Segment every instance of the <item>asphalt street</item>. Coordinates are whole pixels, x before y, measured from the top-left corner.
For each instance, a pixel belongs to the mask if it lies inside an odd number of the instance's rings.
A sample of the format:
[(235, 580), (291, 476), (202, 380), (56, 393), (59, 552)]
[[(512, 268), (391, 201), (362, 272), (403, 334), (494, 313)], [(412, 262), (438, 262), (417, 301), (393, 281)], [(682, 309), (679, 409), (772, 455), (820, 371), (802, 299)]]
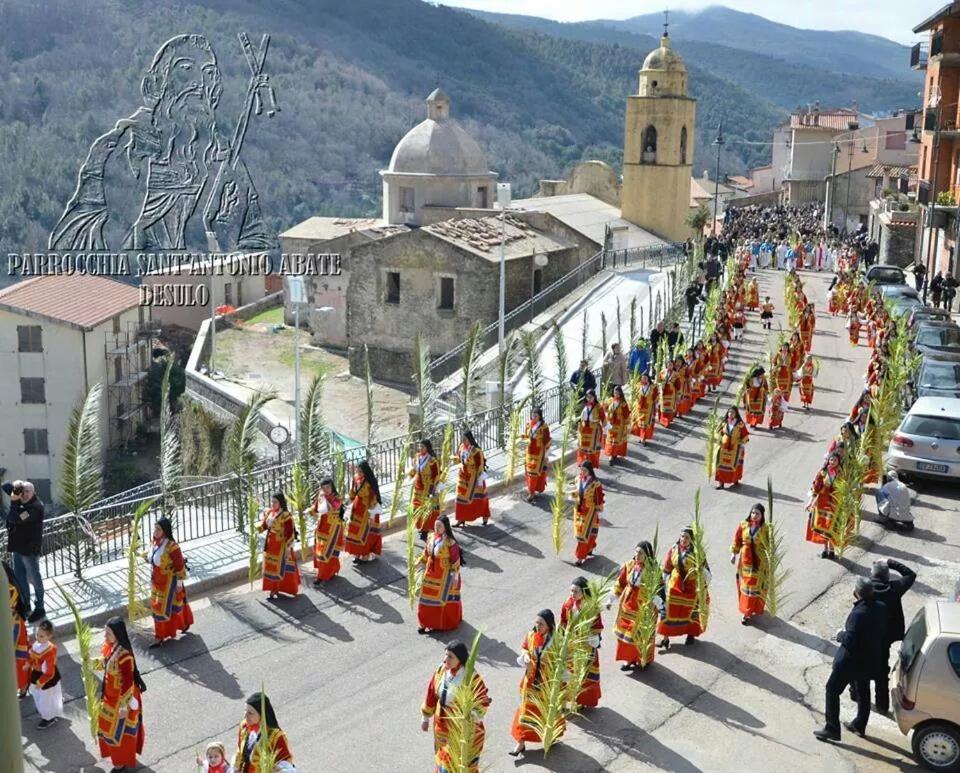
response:
[[(876, 556), (893, 556), (919, 569), (921, 577), (907, 601), (908, 615), (926, 597), (947, 593), (960, 572), (956, 496), (948, 488), (924, 487), (917, 506), (918, 528), (910, 535), (891, 534), (872, 521), (873, 498), (865, 498), (862, 538), (841, 564), (820, 559), (819, 550), (803, 541), (805, 495), (827, 447), (861, 388), (869, 350), (848, 344), (842, 321), (824, 313), (828, 276), (806, 272), (802, 278), (819, 311), (813, 350), (822, 363), (813, 410), (788, 412), (783, 429), (754, 431), (747, 447), (744, 483), (732, 490), (717, 491), (705, 478), (703, 459), (707, 399), (667, 432), (660, 427), (647, 449), (631, 441), (628, 462), (612, 469), (605, 462), (598, 473), (608, 493), (596, 558), (580, 570), (573, 566), (573, 534), (558, 557), (551, 546), (549, 502), (527, 505), (518, 491), (493, 500), (491, 525), (471, 527), (457, 534), (466, 553), (463, 581), (464, 623), (454, 636), (467, 641), (482, 630), (479, 668), (492, 696), (483, 766), (487, 770), (622, 771), (643, 769), (724, 771), (766, 769), (815, 771), (912, 769), (907, 742), (889, 719), (872, 722), (867, 737), (829, 747), (812, 740), (811, 731), (822, 724), (823, 687), (834, 647), (826, 640), (842, 623), (850, 604), (854, 575), (866, 572)], [(143, 695), (147, 738), (141, 771), (192, 772), (193, 755), (212, 739), (234, 746), (246, 695), (265, 686), (302, 772), (432, 771), (432, 736), (419, 730), (422, 694), (451, 634), (420, 636), (407, 599), (403, 534), (386, 539), (381, 560), (358, 569), (345, 560), (341, 576), (317, 592), (306, 581), (300, 598), (274, 601), (246, 585), (192, 601), (197, 624), (179, 641), (148, 652), (152, 631), (147, 622), (135, 636), (138, 660), (149, 690)], [(616, 609), (604, 614), (601, 706), (572, 721), (566, 736), (546, 757), (534, 749), (518, 762), (506, 754), (513, 744), (509, 731), (521, 674), (516, 659), (522, 639), (541, 607), (559, 608), (575, 575), (610, 575), (659, 524), (661, 555), (690, 521), (694, 492), (698, 487), (713, 573), (711, 627), (696, 645), (679, 641), (644, 674), (623, 674), (614, 662), (613, 627)], [(748, 627), (740, 625), (729, 546), (735, 528), (755, 501), (766, 501), (766, 477), (771, 476), (775, 493), (774, 517), (786, 525), (790, 592), (779, 620), (766, 618)], [(39, 732), (31, 702), (22, 703), (27, 769), (57, 772), (107, 770), (88, 735), (72, 641), (60, 659), (69, 719)], [(744, 342), (732, 348), (721, 406), (728, 406), (743, 372), (777, 337), (761, 330), (757, 314), (750, 315)], [(763, 272), (760, 295), (771, 295), (777, 305), (776, 324), (783, 325), (783, 273)]]

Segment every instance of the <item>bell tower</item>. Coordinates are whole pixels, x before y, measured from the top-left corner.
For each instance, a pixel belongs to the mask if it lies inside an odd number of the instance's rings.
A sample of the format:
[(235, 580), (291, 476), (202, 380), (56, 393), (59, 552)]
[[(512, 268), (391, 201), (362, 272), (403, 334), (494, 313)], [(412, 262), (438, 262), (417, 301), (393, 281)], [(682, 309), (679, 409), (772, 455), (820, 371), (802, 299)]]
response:
[(621, 216), (668, 241), (684, 241), (691, 235), (686, 220), (690, 205), (690, 190), (695, 132), (696, 100), (687, 96), (688, 74), (682, 59), (671, 47), (666, 25), (659, 47), (647, 56), (640, 71), (637, 93), (628, 97), (626, 106)]

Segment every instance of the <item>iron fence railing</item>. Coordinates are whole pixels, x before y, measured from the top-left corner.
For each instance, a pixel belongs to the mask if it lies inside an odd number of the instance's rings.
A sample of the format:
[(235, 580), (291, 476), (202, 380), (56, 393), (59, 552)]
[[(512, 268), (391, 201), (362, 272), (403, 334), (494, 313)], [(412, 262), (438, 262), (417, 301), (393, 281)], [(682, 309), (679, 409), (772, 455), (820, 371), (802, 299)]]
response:
[[(43, 576), (50, 577), (72, 573), (81, 578), (83, 570), (120, 559), (126, 555), (132, 542), (131, 513), (144, 502), (154, 500), (142, 522), (140, 538), (142, 546), (149, 545), (153, 524), (162, 511), (159, 482), (153, 481), (136, 489), (112, 496), (79, 514), (69, 513), (45, 519), (41, 559)], [(243, 504), (248, 494), (265, 507), (274, 491), (289, 490), (294, 461), (286, 459), (283, 463), (265, 464), (253, 470), (244, 485), (233, 473), (210, 479), (190, 478), (172, 495), (176, 534), (179, 541), (184, 542), (231, 532), (246, 532), (246, 512)], [(322, 476), (332, 474), (338, 452), (342, 453), (347, 481), (351, 480), (360, 462), (367, 459), (380, 478), (385, 504), (389, 507), (392, 483), (402, 457), (412, 452), (412, 442), (425, 434), (439, 453), (447, 421), (415, 436), (410, 433), (384, 440), (371, 445), (332, 451), (310, 464), (314, 487)], [(469, 428), (482, 448), (489, 453), (507, 447), (507, 418), (520, 401), (514, 402), (461, 417), (454, 422), (454, 443), (459, 446), (464, 428)], [(669, 300), (651, 311), (651, 326), (661, 319), (680, 320), (685, 304), (683, 293), (693, 269), (690, 261), (679, 266), (675, 276), (668, 274), (666, 295)], [(543, 392), (538, 399), (545, 420), (554, 426), (561, 421), (569, 388), (563, 383)], [(703, 303), (688, 328), (688, 341), (696, 339), (703, 326)], [(0, 529), (0, 556), (7, 553), (7, 533)], [(526, 400), (522, 419), (527, 420), (530, 406)]]

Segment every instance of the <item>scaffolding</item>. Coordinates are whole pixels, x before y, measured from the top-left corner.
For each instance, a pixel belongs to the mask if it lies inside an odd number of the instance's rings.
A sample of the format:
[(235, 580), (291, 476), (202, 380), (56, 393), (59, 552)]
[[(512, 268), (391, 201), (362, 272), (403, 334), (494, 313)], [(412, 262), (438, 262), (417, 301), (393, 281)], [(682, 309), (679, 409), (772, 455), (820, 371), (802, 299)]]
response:
[(148, 371), (152, 363), (152, 340), (159, 332), (156, 322), (148, 319), (142, 322), (128, 321), (124, 329), (116, 329), (105, 333), (104, 354), (106, 363), (107, 385), (107, 410), (110, 446), (124, 445), (132, 439), (138, 427), (147, 420), (144, 388)]

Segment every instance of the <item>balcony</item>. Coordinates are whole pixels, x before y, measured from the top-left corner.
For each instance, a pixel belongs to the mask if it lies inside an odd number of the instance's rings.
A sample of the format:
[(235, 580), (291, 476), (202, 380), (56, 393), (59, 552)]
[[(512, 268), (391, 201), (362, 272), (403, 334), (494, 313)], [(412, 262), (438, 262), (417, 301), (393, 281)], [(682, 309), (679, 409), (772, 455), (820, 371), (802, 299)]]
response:
[(942, 31), (935, 34), (932, 38), (930, 46), (930, 56), (933, 57), (939, 55), (943, 52), (944, 40), (944, 35)]
[(928, 54), (926, 44), (922, 43), (917, 43), (911, 48), (910, 59), (910, 67), (915, 70), (922, 70), (926, 69), (928, 60)]
[[(960, 47), (955, 36), (951, 35), (949, 40), (945, 39), (944, 31), (935, 34), (931, 40), (928, 61), (937, 61), (941, 67), (949, 67), (951, 68), (960, 67)], [(914, 58), (911, 51), (911, 59)]]
[(921, 205), (927, 205), (930, 203), (931, 193), (929, 181), (924, 180), (920, 180), (918, 185), (917, 198), (917, 202)]

